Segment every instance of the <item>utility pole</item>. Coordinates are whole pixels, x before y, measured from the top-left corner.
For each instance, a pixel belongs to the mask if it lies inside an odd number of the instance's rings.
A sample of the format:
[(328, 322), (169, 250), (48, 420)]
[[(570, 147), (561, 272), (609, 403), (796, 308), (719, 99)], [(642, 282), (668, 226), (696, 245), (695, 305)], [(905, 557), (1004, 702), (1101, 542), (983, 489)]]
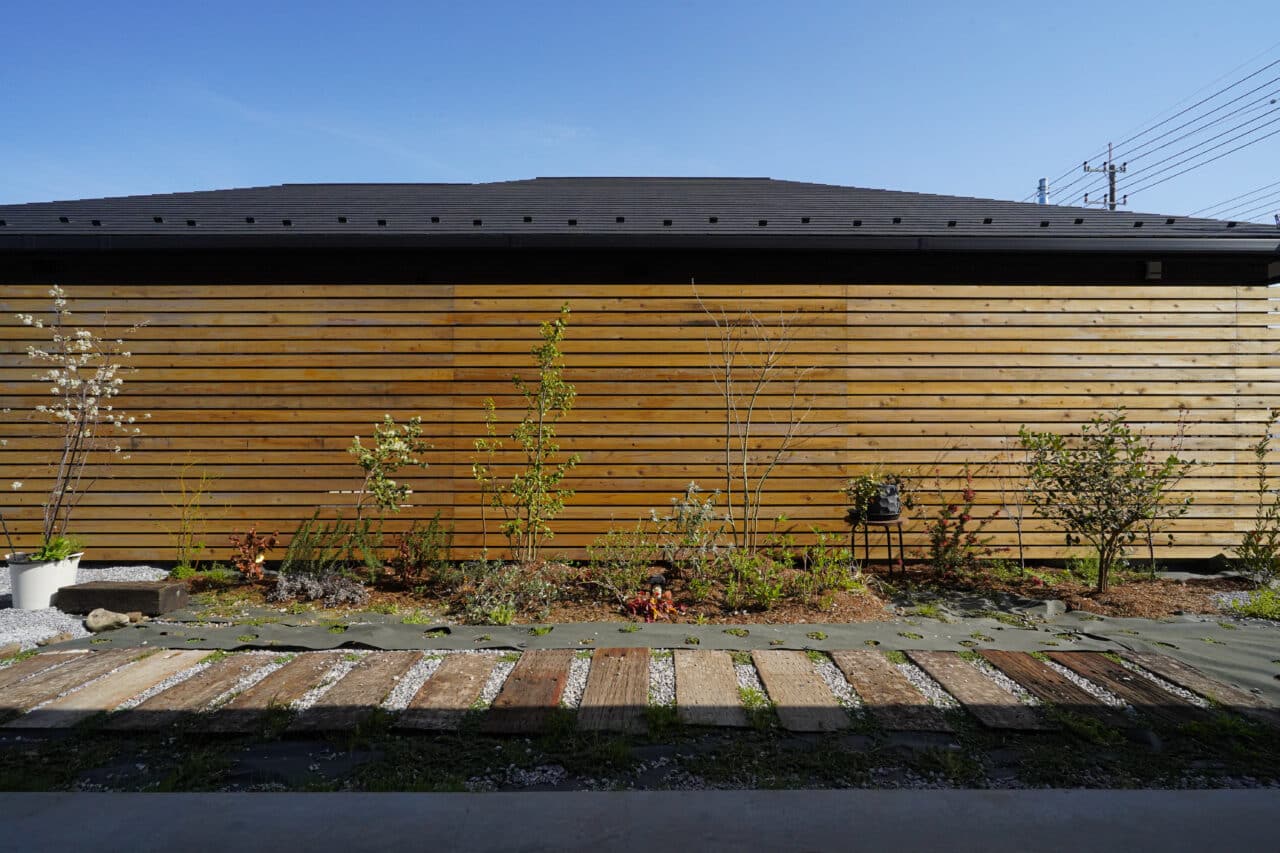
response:
[[(1111, 211), (1116, 210), (1117, 204), (1116, 188), (1117, 174), (1126, 172), (1127, 162), (1117, 166), (1113, 159), (1112, 143), (1108, 142), (1108, 148), (1107, 159), (1102, 167), (1090, 167), (1088, 161), (1083, 162), (1083, 169), (1085, 173), (1107, 173), (1109, 189), (1106, 201), (1101, 203), (1105, 203)], [(1084, 204), (1090, 204), (1088, 194), (1084, 195)], [(1118, 203), (1123, 204), (1127, 203), (1127, 195)]]

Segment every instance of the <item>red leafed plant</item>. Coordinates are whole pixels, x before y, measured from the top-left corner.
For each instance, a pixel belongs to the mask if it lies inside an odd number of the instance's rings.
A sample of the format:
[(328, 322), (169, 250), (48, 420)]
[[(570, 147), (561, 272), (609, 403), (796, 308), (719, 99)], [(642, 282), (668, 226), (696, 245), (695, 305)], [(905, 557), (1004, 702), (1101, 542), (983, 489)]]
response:
[(275, 548), (278, 542), (278, 532), (268, 536), (258, 536), (255, 524), (242, 536), (231, 535), (230, 540), (233, 546), (232, 563), (245, 579), (256, 580), (263, 578), (263, 567), (267, 552)]
[(641, 592), (625, 603), (625, 608), (631, 616), (639, 618), (643, 617), (645, 622), (654, 622), (660, 619), (672, 619), (682, 611), (674, 603), (670, 591)]

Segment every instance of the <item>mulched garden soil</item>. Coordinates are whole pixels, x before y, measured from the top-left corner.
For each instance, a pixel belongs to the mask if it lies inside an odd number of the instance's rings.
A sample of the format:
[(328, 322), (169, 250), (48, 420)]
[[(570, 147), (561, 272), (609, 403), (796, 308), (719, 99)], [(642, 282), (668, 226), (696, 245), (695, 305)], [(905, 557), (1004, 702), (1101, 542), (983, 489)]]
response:
[[(1110, 591), (1099, 595), (1090, 584), (1059, 568), (1031, 567), (1026, 575), (996, 575), (984, 572), (940, 576), (929, 566), (915, 564), (889, 575), (879, 567), (863, 573), (868, 590), (857, 593), (836, 592), (810, 604), (784, 600), (768, 611), (727, 609), (718, 602), (693, 603), (686, 594), (680, 581), (670, 584), (676, 603), (685, 610), (671, 621), (686, 623), (705, 621), (724, 623), (771, 624), (832, 623), (887, 621), (898, 617), (890, 603), (898, 598), (946, 600), (951, 597), (998, 596), (1063, 600), (1070, 610), (1082, 610), (1106, 616), (1160, 618), (1182, 613), (1211, 614), (1224, 612), (1213, 600), (1213, 593), (1251, 589), (1244, 579), (1214, 577), (1186, 580), (1154, 578), (1138, 573), (1114, 576)], [(444, 616), (449, 613), (449, 601), (388, 585), (371, 586), (367, 604), (350, 610), (401, 613), (423, 610)], [(555, 602), (546, 622), (625, 622), (634, 620), (615, 604), (583, 598)], [(256, 581), (216, 591), (194, 582), (192, 592), (211, 591), (214, 605), (265, 605), (274, 581)], [(520, 622), (537, 621), (521, 617)]]

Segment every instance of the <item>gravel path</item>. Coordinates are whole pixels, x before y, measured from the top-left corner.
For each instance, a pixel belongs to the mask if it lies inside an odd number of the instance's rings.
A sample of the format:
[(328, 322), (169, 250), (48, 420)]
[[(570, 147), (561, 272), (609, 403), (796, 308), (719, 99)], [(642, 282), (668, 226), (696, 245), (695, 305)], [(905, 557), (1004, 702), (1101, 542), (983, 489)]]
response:
[(1133, 708), (1116, 694), (1076, 673), (1072, 670), (1054, 661), (1044, 660), (1044, 664), (1060, 674), (1103, 703), (1114, 708), (1122, 709), (1130, 713), (1137, 713)]
[[(477, 709), (487, 709), (498, 696), (505, 682), (516, 665), (516, 660), (502, 660), (497, 665), (488, 679), (477, 702)], [(498, 654), (487, 652), (473, 652), (479, 654)]]
[[(37, 610), (14, 610), (12, 605), (10, 573), (6, 567), (0, 570), (0, 646), (16, 642), (24, 649), (34, 648), (39, 641), (64, 632), (78, 639), (88, 635), (80, 619), (53, 608)], [(79, 568), (76, 582), (143, 580), (159, 580), (168, 576), (168, 571), (148, 566), (116, 566), (100, 568)]]
[(437, 670), (443, 660), (443, 655), (437, 652), (429, 652), (402, 677), (383, 702), (382, 707), (389, 711), (403, 711), (422, 686)]
[(672, 650), (654, 650), (651, 656), (649, 671), (650, 684), (649, 689), (649, 704), (656, 706), (670, 706), (675, 704), (675, 672), (673, 654)]
[(862, 701), (839, 669), (829, 657), (824, 656), (822, 660), (815, 662), (815, 669), (826, 683), (842, 706), (852, 711), (860, 711), (863, 705)]
[(1199, 708), (1206, 709), (1210, 707), (1210, 703), (1202, 697), (1175, 684), (1127, 660), (1121, 660), (1122, 665), (1127, 669), (1151, 681), (1166, 691), (1182, 698)]
[(590, 655), (575, 654), (567, 679), (566, 687), (561, 699), (561, 707), (576, 710), (580, 705), (586, 686), (591, 664), (591, 659)]
[(985, 675), (1016, 696), (1020, 702), (1029, 706), (1037, 706), (1041, 704), (1040, 700), (1033, 696), (1018, 683), (984, 659), (977, 657), (968, 661)]
[(294, 702), (291, 709), (296, 712), (301, 712), (308, 709), (356, 666), (364, 655), (357, 653), (348, 653), (329, 670), (318, 684)]
[(127, 700), (115, 709), (116, 711), (129, 709), (135, 707), (148, 699), (168, 689), (193, 677), (211, 666), (210, 662), (201, 662), (193, 666), (172, 675), (142, 693)]
[(899, 671), (935, 706), (945, 709), (956, 709), (960, 707), (959, 702), (946, 692), (944, 688), (912, 662), (894, 664)]

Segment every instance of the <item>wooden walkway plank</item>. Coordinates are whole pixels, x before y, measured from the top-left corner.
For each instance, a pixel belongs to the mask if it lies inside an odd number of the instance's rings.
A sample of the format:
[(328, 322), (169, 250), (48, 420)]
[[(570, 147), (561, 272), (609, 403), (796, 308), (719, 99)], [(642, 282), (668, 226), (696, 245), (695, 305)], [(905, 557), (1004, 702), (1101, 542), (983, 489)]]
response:
[(22, 660), (0, 669), (0, 691), (38, 673), (43, 672), (69, 662), (87, 653), (41, 653)]
[(840, 704), (827, 684), (815, 670), (813, 664), (803, 652), (787, 650), (757, 650), (752, 652), (752, 658), (782, 726), (790, 731), (809, 732), (834, 731), (846, 728), (852, 723), (849, 714)]
[(648, 705), (650, 651), (646, 648), (600, 648), (594, 653), (587, 682), (579, 708), (578, 724), (583, 730), (640, 733), (647, 731), (646, 709)]
[(177, 650), (161, 650), (105, 676), (84, 688), (48, 703), (10, 722), (6, 728), (45, 729), (68, 728), (96, 714), (109, 712), (129, 699), (142, 693), (170, 677), (197, 664), (208, 653), (201, 651)]
[(1161, 688), (1149, 679), (1136, 673), (1096, 652), (1051, 652), (1047, 655), (1054, 661), (1093, 681), (1126, 701), (1141, 713), (1152, 719), (1175, 725), (1203, 718), (1201, 710), (1185, 699)]
[(1151, 653), (1125, 652), (1123, 657), (1153, 673), (1188, 690), (1214, 702), (1227, 709), (1274, 727), (1280, 727), (1280, 710), (1256, 695), (1213, 679), (1192, 666), (1167, 655)]
[(201, 720), (198, 727), (200, 731), (214, 733), (251, 733), (258, 729), (262, 717), (272, 708), (289, 706), (319, 684), (327, 672), (341, 660), (343, 652), (308, 652), (302, 653)]
[(1063, 675), (1027, 653), (987, 649), (979, 652), (986, 660), (1020, 685), (1032, 695), (1044, 702), (1071, 713), (1090, 716), (1114, 728), (1131, 728), (1134, 722), (1123, 712), (1106, 704)]
[(566, 685), (574, 651), (569, 649), (527, 651), (522, 655), (482, 724), (482, 730), (493, 733), (520, 734), (539, 732), (545, 727), (553, 712), (558, 706)]
[(329, 690), (319, 697), (315, 704), (298, 715), (287, 728), (287, 732), (339, 731), (351, 729), (373, 713), (400, 680), (422, 657), (422, 653), (415, 651), (375, 652), (366, 656)]
[(20, 682), (3, 691), (0, 695), (0, 718), (18, 713), (24, 713), (41, 704), (127, 664), (142, 653), (137, 649), (122, 649), (87, 654), (66, 664)]
[(908, 653), (910, 658), (945, 689), (985, 726), (996, 729), (1027, 731), (1053, 730), (1058, 727), (1033, 709), (1023, 704), (1016, 695), (994, 681), (954, 652), (913, 651)]
[(736, 674), (731, 655), (726, 651), (674, 650), (674, 661), (676, 684), (676, 707), (679, 720), (687, 725), (730, 727), (746, 727), (750, 724), (745, 710), (742, 706)]
[(837, 650), (831, 652), (831, 657), (867, 708), (883, 728), (892, 731), (925, 731), (948, 732), (953, 730), (941, 710), (932, 704), (881, 652), (872, 650)]
[(222, 658), (190, 678), (151, 697), (134, 707), (114, 714), (107, 722), (104, 729), (116, 731), (141, 731), (165, 728), (202, 711), (217, 698), (233, 688), (238, 682), (270, 664), (272, 659), (266, 655), (242, 654)]
[(499, 661), (498, 656), (479, 654), (452, 654), (444, 657), (437, 669), (418, 691), (394, 724), (395, 729), (424, 730), (456, 729), (481, 695), (488, 680)]

